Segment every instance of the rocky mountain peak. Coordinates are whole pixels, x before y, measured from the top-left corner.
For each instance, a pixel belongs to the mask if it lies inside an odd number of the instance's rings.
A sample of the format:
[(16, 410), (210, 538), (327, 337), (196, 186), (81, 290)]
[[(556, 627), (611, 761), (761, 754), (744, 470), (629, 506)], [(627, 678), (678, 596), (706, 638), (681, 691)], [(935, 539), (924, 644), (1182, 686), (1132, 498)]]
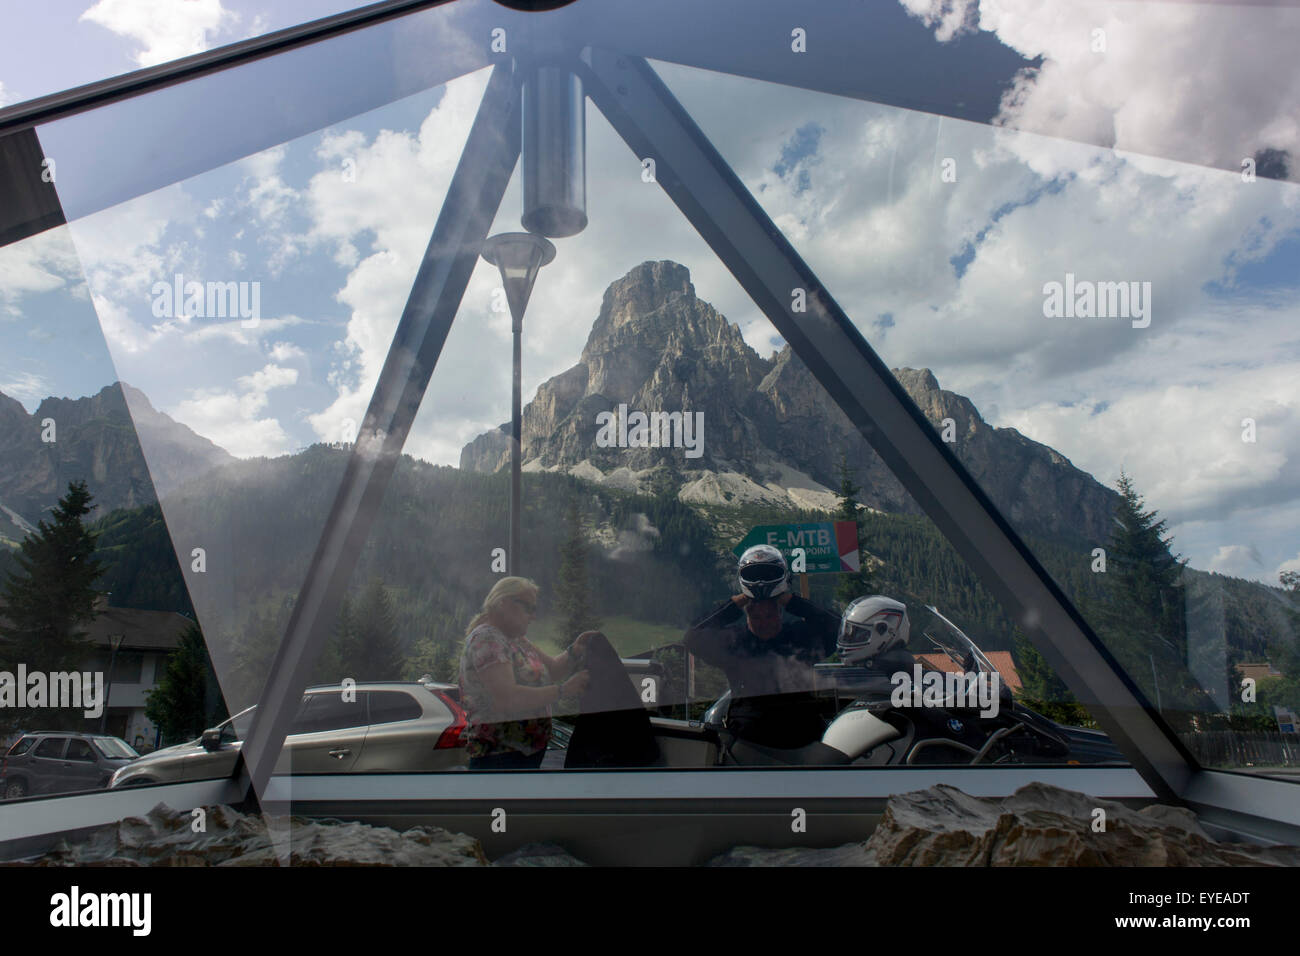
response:
[(635, 322), (656, 313), (675, 299), (683, 297), (692, 302), (697, 297), (687, 267), (668, 260), (643, 262), (609, 285), (604, 295), (600, 313), (593, 328), (592, 335), (615, 330), (630, 322)]
[[(565, 467), (587, 461), (598, 469), (630, 468), (642, 471), (663, 465), (680, 466), (681, 450), (662, 447), (603, 448), (596, 441), (598, 417), (625, 406), (629, 412), (705, 413), (711, 435), (707, 449), (693, 464), (741, 450), (733, 443), (754, 430), (742, 409), (772, 365), (746, 344), (741, 334), (713, 306), (697, 297), (686, 267), (668, 260), (641, 263), (609, 286), (577, 365), (543, 383), (523, 414), (523, 456), (534, 467)], [(476, 438), (462, 450), (461, 468), (494, 472), (507, 460), (508, 442), (503, 426)]]
[(895, 376), (908, 392), (914, 396), (919, 394), (936, 393), (940, 392), (939, 383), (929, 368), (915, 369), (905, 367), (895, 370)]
[(686, 356), (699, 356), (707, 362), (721, 362), (747, 379), (767, 365), (744, 341), (739, 331), (708, 303), (697, 298), (686, 267), (670, 261), (645, 261), (609, 286), (579, 362), (587, 371), (584, 394), (604, 396), (615, 403), (632, 401), (657, 374)]
[(988, 427), (978, 410), (968, 398), (950, 391), (943, 390), (930, 369), (901, 368), (893, 370), (895, 376), (921, 410), (932, 423), (941, 423), (946, 419), (952, 419), (958, 434), (972, 434)]
[(63, 397), (48, 397), (42, 400), (33, 417), (39, 421), (49, 416), (62, 425), (80, 425), (95, 419), (127, 417), (129, 413), (122, 383), (115, 383), (105, 386), (94, 395), (75, 399)]
[[(32, 523), (66, 491), (68, 481), (85, 480), (94, 496), (97, 513), (149, 504), (187, 479), (235, 460), (227, 452), (154, 408), (144, 393), (123, 382), (108, 384), (93, 395), (78, 398), (46, 397), (30, 417), (19, 403), (0, 394), (0, 458), (6, 466), (0, 474), (0, 502)], [(41, 440), (47, 419), (54, 424), (56, 440)]]
[(0, 392), (0, 423), (7, 424), (21, 421), (26, 422), (28, 415), (22, 404), (17, 400)]
[[(609, 285), (578, 364), (542, 384), (523, 413), (523, 456), (525, 470), (562, 470), (590, 480), (632, 488), (660, 486), (665, 476), (678, 487), (683, 500), (712, 504), (749, 502), (825, 509), (834, 507), (839, 463), (844, 458), (862, 486), (861, 502), (883, 511), (916, 513), (919, 507), (788, 345), (770, 359), (761, 358), (744, 340), (739, 329), (695, 293), (687, 268), (672, 261), (647, 261)], [(1053, 451), (1009, 429), (991, 428), (968, 398), (942, 389), (930, 369), (900, 368), (893, 374), (935, 429), (947, 432), (956, 454), (1016, 525), (1049, 533), (1106, 536), (1115, 495)], [(645, 445), (631, 439), (612, 447), (597, 425), (620, 407), (626, 412), (702, 415), (703, 442), (687, 456), (683, 448)], [(507, 425), (474, 438), (462, 451), (461, 468), (492, 473), (508, 462)]]

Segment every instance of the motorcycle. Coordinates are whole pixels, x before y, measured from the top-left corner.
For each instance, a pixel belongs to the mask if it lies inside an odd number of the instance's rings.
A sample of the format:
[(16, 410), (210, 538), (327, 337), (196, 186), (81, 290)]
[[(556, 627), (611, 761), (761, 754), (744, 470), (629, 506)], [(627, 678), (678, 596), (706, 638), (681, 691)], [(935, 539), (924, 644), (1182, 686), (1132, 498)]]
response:
[(807, 706), (817, 712), (826, 728), (820, 739), (796, 748), (767, 747), (738, 736), (727, 726), (730, 690), (707, 710), (700, 721), (652, 717), (649, 722), (660, 754), (653, 767), (859, 766), (870, 767), (921, 765), (1081, 764), (1126, 763), (1124, 756), (1101, 732), (1061, 725), (1016, 702), (1003, 676), (969, 636), (932, 606), (933, 622), (923, 635), (958, 667), (960, 674), (942, 670), (904, 651), (873, 662), (871, 667), (835, 663), (814, 665), (814, 690), (795, 696), (794, 706)]

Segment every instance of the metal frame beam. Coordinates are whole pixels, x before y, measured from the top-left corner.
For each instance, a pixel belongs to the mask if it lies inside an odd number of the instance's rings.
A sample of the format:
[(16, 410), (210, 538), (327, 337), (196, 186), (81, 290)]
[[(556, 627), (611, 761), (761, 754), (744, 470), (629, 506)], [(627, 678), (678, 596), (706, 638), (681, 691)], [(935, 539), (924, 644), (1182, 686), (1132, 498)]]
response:
[[(409, 21), (399, 38), (397, 26), (366, 34), (366, 30), (429, 8), (450, 4), (450, 0), (392, 0), (0, 110), (0, 247), (64, 223), (63, 215), (49, 216), (47, 200), (37, 212), (28, 209), (33, 197), (56, 187), (38, 182), (45, 157), (57, 161), (58, 198), (69, 221), (91, 214), (444, 83), (497, 61), (485, 45), (451, 44), (447, 55), (413, 59), (402, 47), (438, 39), (421, 35), (453, 21), (472, 31), (480, 28), (464, 21), (473, 8), (457, 7), (433, 17)], [(2, 157), (19, 149), (9, 143), (36, 141), (39, 128), (39, 143), (17, 172), (6, 167)]]
[(385, 0), (363, 7), (125, 74), (23, 102), (0, 110), (0, 135), (58, 120), (82, 112), (152, 92), (380, 23), (428, 8), (448, 4), (453, 0)]
[(375, 519), (404, 444), (519, 155), (521, 122), (519, 83), (509, 67), (497, 66), (493, 71), (405, 307), (342, 480), (258, 704), (248, 736), (241, 749), (240, 776), (259, 798), (264, 792), (311, 669), (335, 621), (339, 605)]
[[(1162, 800), (1176, 800), (1193, 772), (1194, 763), (1056, 585), (947, 446), (852, 323), (645, 59), (594, 49), (584, 56), (585, 82), (592, 100), (639, 158), (654, 157), (657, 181), (898, 479), (1119, 746)], [(792, 311), (794, 290), (804, 289), (807, 312)]]
[[(787, 3), (746, 0), (711, 0), (709, 17), (699, 18), (697, 0), (662, 0), (654, 5), (581, 3), (540, 14), (528, 14), (483, 0), (388, 0), (355, 10), (0, 110), (0, 137), (39, 127), (48, 156), (92, 164), (93, 174), (68, 176), (73, 188), (61, 198), (71, 220), (305, 134), (480, 68), (505, 55), (490, 53), (486, 39), (496, 26), (509, 25), (513, 45), (617, 48), (625, 53), (747, 78), (974, 122), (991, 123), (1019, 71), (1038, 66), (984, 31), (939, 44), (930, 28), (898, 5), (864, 5), (858, 0), (825, 0), (792, 13)], [(327, 42), (442, 5), (459, 36), (440, 44), (442, 55), (414, 57), (398, 41), (435, 43), (443, 37), (421, 37), (419, 18), (346, 47)], [(23, 186), (0, 175), (0, 237), (0, 244), (50, 228), (50, 220), (37, 217), (11, 223)], [(110, 105), (119, 105), (64, 132), (62, 120)], [(1203, 165), (1207, 156), (1182, 148), (1161, 158)], [(792, 50), (792, 29), (804, 30), (808, 53)], [(1282, 166), (1258, 170), (1259, 177), (1284, 177)], [(1108, 149), (1114, 142), (1095, 138), (1078, 142)], [(738, 22), (750, 43), (734, 42)], [(203, 136), (189, 135), (200, 122)]]

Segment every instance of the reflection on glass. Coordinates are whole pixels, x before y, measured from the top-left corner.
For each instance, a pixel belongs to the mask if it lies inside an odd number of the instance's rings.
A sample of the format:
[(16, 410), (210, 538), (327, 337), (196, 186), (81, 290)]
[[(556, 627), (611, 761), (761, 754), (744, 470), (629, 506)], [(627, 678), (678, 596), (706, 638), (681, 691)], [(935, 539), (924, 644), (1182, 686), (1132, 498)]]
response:
[[(653, 171), (593, 108), (585, 120), (589, 222), (539, 275), (522, 341), (524, 470), (520, 554), (509, 554), (511, 335), (508, 299), (493, 268), (476, 266), (393, 476), (294, 715), (279, 768), (299, 775), (583, 768), (953, 767), (1123, 764), (1115, 745), (663, 193)], [(678, 66), (655, 67), (879, 353), (919, 409), (1169, 727), (1203, 765), (1284, 775), (1298, 764), (1296, 487), (1285, 440), (1294, 412), (1295, 184), (1168, 162)], [(68, 759), (137, 757), (92, 785), (130, 786), (223, 777), (232, 771), (348, 463), (414, 278), (486, 86), (492, 21), (428, 12), (423, 35), (359, 34), (358, 48), (395, 48), (390, 74), (365, 74), (355, 101), (306, 102), (291, 136), (280, 136), (275, 95), (200, 162), (189, 140), (148, 169), (117, 168), (167, 130), (150, 125), (164, 102), (202, 116), (214, 87), (191, 87), (54, 124), (41, 142), (71, 152), (58, 184), (73, 224), (0, 248), (0, 303), (23, 320), (0, 328), (6, 356), (0, 411), (0, 568), (24, 576), (52, 509), (98, 561), (83, 623), (114, 616), (87, 656), (53, 655), (34, 670), (104, 674), (106, 706), (26, 712), (6, 725), (8, 798), (30, 795), (16, 760), (64, 759), (72, 734), (103, 731)], [(275, 91), (293, 86), (290, 61), (269, 61), (229, 79)], [(488, 232), (517, 232), (524, 195), (514, 179)], [(438, 42), (458, 53), (457, 78), (430, 72)], [(108, 203), (107, 181), (139, 186), (135, 199)], [(121, 151), (75, 149), (98, 129)], [(21, 592), (10, 591), (4, 615), (21, 629)]]

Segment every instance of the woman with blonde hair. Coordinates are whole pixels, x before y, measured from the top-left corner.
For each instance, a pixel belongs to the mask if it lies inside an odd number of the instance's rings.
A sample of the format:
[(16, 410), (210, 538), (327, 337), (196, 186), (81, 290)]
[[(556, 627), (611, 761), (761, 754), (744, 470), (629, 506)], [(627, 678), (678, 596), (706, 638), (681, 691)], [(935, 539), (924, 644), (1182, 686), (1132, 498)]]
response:
[(468, 715), (468, 726), (464, 734), (470, 769), (535, 769), (541, 765), (552, 731), (550, 708), (562, 697), (578, 697), (585, 691), (589, 677), (587, 670), (579, 670), (590, 631), (579, 636), (569, 650), (552, 659), (526, 639), (526, 630), (536, 614), (539, 588), (532, 580), (508, 576), (497, 581), (485, 598), (480, 613), (470, 622), (460, 665), (461, 702)]

